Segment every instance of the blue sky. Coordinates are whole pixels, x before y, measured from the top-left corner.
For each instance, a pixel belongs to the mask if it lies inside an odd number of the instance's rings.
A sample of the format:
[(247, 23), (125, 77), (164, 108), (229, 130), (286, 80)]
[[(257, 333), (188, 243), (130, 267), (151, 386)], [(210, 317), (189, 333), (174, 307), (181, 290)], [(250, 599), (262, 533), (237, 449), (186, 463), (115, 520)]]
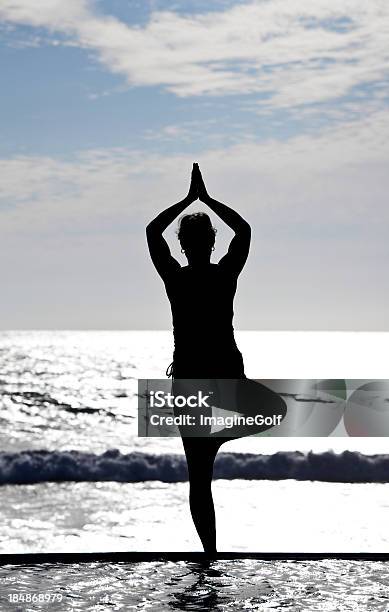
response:
[[(98, 0), (3, 0), (0, 7), (0, 66), (2, 81), (0, 132), (0, 183), (1, 257), (6, 262), (1, 316), (4, 328), (169, 328), (170, 315), (162, 284), (151, 267), (145, 247), (144, 226), (162, 208), (184, 197), (192, 161), (200, 161), (211, 195), (236, 207), (253, 225), (253, 249), (240, 283), (236, 327), (250, 329), (388, 329), (387, 237), (388, 149), (389, 7), (385, 1), (264, 0), (197, 2)], [(222, 255), (232, 235), (220, 227), (215, 261)], [(168, 233), (174, 254), (182, 260), (172, 228)]]

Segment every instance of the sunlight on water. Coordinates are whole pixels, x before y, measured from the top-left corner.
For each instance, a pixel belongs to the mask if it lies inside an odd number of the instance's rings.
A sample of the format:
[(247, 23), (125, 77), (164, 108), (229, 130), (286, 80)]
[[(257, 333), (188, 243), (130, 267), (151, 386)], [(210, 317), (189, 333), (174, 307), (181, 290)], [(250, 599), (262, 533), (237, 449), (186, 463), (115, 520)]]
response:
[[(147, 439), (137, 437), (137, 378), (164, 378), (173, 348), (170, 332), (0, 332), (1, 450), (13, 453), (12, 468), (17, 475), (17, 464), (33, 469), (33, 454), (21, 459), (18, 450), (46, 449), (49, 462), (62, 462), (56, 473), (70, 460), (54, 451), (77, 450), (85, 453), (75, 468), (85, 474), (86, 451), (95, 455), (115, 448), (126, 454), (137, 450), (158, 455), (183, 452), (181, 439)], [(162, 610), (210, 610), (219, 611), (283, 609), (295, 612), (389, 610), (389, 579), (386, 564), (378, 562), (328, 561), (303, 562), (238, 560), (205, 563), (176, 562), (8, 566), (0, 569), (0, 610), (42, 610), (42, 606), (8, 599), (15, 594), (56, 592), (63, 600), (51, 605), (54, 610), (130, 610), (158, 612)], [(0, 550), (7, 553), (50, 552), (200, 550), (200, 546), (188, 509), (188, 482), (45, 482), (27, 485), (2, 485), (2, 521), (0, 527)], [(318, 551), (387, 552), (389, 544), (386, 526), (389, 501), (386, 485), (281, 480), (215, 480), (213, 486), (217, 517), (219, 550), (241, 551)], [(306, 364), (314, 353), (316, 364), (330, 363), (331, 338), (312, 334), (241, 332), (237, 336), (245, 357), (248, 376), (270, 378), (281, 345), (287, 348), (283, 361), (296, 364), (292, 353), (303, 346)], [(366, 453), (388, 452), (387, 438), (248, 438), (227, 443), (223, 452), (273, 453), (279, 450), (360, 450)], [(365, 337), (367, 349), (380, 342), (384, 337), (372, 334)], [(10, 467), (5, 456), (2, 466), (5, 481)], [(350, 351), (355, 350), (359, 340), (350, 338)], [(112, 461), (115, 451), (103, 461)]]
[[(13, 553), (58, 552), (137, 551), (200, 551), (201, 547), (190, 516), (188, 505), (188, 483), (149, 482), (140, 483), (94, 482), (41, 483), (36, 485), (2, 486), (2, 519), (0, 527), (0, 552)], [(288, 480), (278, 481), (214, 480), (213, 489), (217, 518), (219, 551), (309, 552), (387, 552), (389, 548), (389, 534), (387, 528), (389, 497), (387, 485), (372, 483), (361, 484), (316, 482)]]
[[(102, 563), (92, 563), (61, 565), (46, 564), (38, 566), (6, 566), (0, 569), (1, 597), (3, 605), (15, 593), (52, 593), (62, 600), (51, 608), (59, 612), (92, 610), (96, 612), (102, 612), (109, 609), (155, 612), (173, 610), (205, 612), (209, 611), (220, 612), (281, 610), (293, 612), (340, 611), (349, 612), (388, 612), (389, 575), (385, 563), (330, 560), (316, 561), (271, 561), (237, 560), (235, 561), (194, 562)], [(48, 609), (38, 604), (29, 604), (28, 608), (8, 604), (7, 610), (18, 610), (27, 609), (31, 611)]]
[[(172, 333), (165, 331), (24, 331), (0, 332), (0, 417), (2, 424), (0, 435), (1, 450), (15, 451), (24, 449), (43, 448), (50, 450), (71, 449), (94, 452), (103, 452), (110, 447), (126, 452), (136, 449), (151, 452), (183, 452), (180, 439), (143, 439), (137, 437), (137, 378), (165, 378), (165, 371), (172, 358), (173, 342)], [(377, 362), (389, 334), (353, 334), (309, 332), (237, 332), (237, 338), (245, 359), (247, 375), (256, 378), (269, 378), (272, 372), (276, 378), (297, 376), (301, 378), (320, 375), (340, 376), (339, 355), (343, 355), (344, 376), (360, 377), (355, 361), (365, 370), (364, 376), (380, 377)], [(245, 438), (228, 443), (228, 450), (243, 452), (260, 452), (271, 453), (281, 449), (292, 450), (359, 449), (364, 452), (388, 452), (387, 438), (296, 438), (262, 439)], [(277, 360), (277, 353), (281, 353), (282, 361)], [(335, 371), (327, 370), (335, 365)]]

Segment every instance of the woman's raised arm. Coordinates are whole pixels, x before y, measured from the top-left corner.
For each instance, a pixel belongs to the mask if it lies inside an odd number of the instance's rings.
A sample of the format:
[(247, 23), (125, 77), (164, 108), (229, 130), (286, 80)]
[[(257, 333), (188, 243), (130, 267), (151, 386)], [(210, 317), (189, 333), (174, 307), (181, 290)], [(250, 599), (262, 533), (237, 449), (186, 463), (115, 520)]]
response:
[(146, 227), (146, 231), (147, 241), (151, 258), (155, 267), (162, 278), (165, 279), (167, 274), (171, 271), (180, 267), (179, 262), (172, 256), (168, 245), (162, 234), (166, 229), (183, 211), (187, 207), (198, 198), (197, 188), (194, 178), (194, 170), (195, 164), (193, 164), (190, 187), (187, 196), (179, 202), (170, 206), (157, 215)]
[(230, 207), (210, 197), (207, 191), (198, 165), (194, 165), (194, 173), (197, 186), (199, 199), (203, 202), (221, 218), (236, 234), (231, 241), (228, 251), (218, 263), (232, 272), (237, 275), (240, 273), (244, 266), (248, 256), (251, 238), (251, 228), (249, 223), (238, 213)]

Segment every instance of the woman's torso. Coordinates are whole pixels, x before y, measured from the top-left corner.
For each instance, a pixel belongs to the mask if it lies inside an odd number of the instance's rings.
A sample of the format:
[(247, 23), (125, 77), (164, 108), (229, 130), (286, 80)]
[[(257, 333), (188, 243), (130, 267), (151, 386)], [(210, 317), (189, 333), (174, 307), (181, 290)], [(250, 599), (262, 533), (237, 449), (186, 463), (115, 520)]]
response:
[(173, 374), (174, 378), (231, 378), (244, 376), (242, 356), (236, 345), (233, 324), (233, 304), (238, 279), (218, 264), (210, 264), (200, 268), (182, 267), (174, 272), (165, 282), (166, 291), (171, 305), (175, 350), (174, 348)]

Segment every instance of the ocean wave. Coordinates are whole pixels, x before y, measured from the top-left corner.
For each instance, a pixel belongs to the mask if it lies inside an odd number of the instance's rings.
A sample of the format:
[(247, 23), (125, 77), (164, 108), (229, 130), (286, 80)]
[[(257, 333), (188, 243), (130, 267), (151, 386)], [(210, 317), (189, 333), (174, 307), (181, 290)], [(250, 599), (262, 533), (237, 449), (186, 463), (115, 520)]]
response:
[[(14, 453), (0, 452), (0, 484), (29, 484), (42, 482), (91, 481), (143, 482), (145, 481), (183, 482), (188, 479), (185, 456), (176, 454), (163, 454), (159, 455), (136, 452), (125, 454), (116, 449), (110, 449), (100, 455), (72, 450), (66, 451), (29, 450)], [(358, 483), (359, 482), (389, 482), (389, 454), (369, 455), (348, 451), (338, 454), (331, 451), (322, 453), (305, 453), (297, 452), (278, 452), (272, 455), (263, 455), (239, 453), (220, 453), (216, 459), (214, 469), (214, 478), (223, 479), (278, 480), (287, 479)]]

